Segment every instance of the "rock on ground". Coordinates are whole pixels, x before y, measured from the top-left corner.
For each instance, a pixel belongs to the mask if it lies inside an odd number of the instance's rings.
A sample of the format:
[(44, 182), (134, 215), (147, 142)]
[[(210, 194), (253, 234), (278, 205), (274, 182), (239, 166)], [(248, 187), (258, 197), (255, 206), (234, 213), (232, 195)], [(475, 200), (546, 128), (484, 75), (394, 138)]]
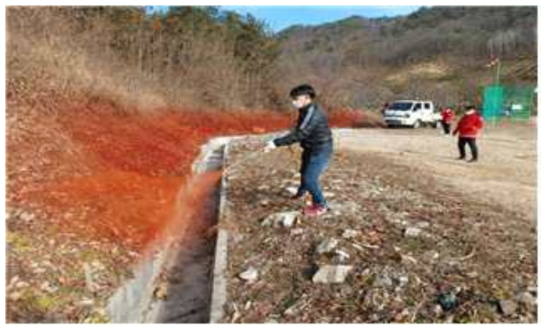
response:
[(269, 216), (262, 221), (261, 225), (266, 227), (270, 226), (273, 227), (277, 227), (282, 226), (286, 228), (290, 228), (295, 225), (295, 224), (299, 219), (300, 212), (294, 211), (289, 212), (282, 212), (269, 215)]
[(340, 283), (344, 282), (348, 274), (352, 270), (352, 266), (346, 265), (323, 265), (319, 269), (313, 277), (312, 281), (315, 283)]
[(243, 280), (250, 282), (257, 280), (259, 274), (257, 269), (253, 268), (254, 267), (249, 267), (247, 270), (239, 274), (239, 278), (240, 278)]
[(323, 240), (318, 246), (317, 245), (316, 251), (318, 254), (322, 254), (330, 252), (334, 250), (338, 244), (338, 240), (336, 239), (331, 238)]
[(517, 305), (514, 301), (508, 300), (500, 300), (499, 303), (499, 307), (503, 314), (507, 316), (514, 314), (517, 309)]

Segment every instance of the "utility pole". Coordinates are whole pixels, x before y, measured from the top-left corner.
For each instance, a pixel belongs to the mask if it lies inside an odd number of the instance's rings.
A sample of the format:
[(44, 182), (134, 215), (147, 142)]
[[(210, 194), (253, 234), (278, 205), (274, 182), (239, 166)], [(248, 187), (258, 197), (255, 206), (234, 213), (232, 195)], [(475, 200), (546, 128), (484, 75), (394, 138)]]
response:
[(499, 58), (497, 61), (496, 73), (495, 78), (495, 85), (497, 85), (498, 86), (500, 82), (500, 76), (501, 66), (501, 62)]
[[(497, 58), (496, 63), (495, 83), (495, 87), (501, 89), (500, 86), (500, 80), (501, 66), (501, 62), (499, 58)], [(492, 126), (494, 127), (496, 124), (497, 117), (493, 115), (492, 120)], [(503, 106), (503, 102), (501, 99), (501, 106)], [(499, 110), (500, 113), (503, 110)]]

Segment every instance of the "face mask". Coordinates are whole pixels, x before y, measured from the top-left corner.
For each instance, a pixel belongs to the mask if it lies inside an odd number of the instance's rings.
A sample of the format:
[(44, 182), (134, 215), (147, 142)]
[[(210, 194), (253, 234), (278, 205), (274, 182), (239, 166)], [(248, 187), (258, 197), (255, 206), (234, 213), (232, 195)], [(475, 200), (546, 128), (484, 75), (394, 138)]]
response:
[(292, 101), (292, 106), (297, 109), (301, 108), (301, 103), (299, 101), (295, 100)]

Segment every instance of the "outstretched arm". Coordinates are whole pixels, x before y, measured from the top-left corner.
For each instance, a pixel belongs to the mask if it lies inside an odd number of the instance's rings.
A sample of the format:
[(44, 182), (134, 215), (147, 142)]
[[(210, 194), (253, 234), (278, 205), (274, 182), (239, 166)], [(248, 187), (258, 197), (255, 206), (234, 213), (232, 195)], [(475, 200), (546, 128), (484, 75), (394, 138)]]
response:
[(311, 107), (305, 117), (301, 124), (297, 127), (292, 129), (287, 135), (277, 138), (273, 141), (276, 146), (290, 145), (301, 141), (305, 138), (309, 136), (315, 127), (318, 121), (317, 117), (315, 117), (315, 111), (313, 107)]

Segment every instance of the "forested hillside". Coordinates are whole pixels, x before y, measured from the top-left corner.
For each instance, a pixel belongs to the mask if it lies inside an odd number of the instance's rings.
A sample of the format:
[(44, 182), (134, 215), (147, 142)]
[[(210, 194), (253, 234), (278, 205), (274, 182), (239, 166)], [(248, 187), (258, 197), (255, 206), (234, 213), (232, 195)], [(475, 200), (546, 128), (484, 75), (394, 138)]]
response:
[(326, 98), (331, 104), (344, 104), (354, 107), (377, 104), (386, 100), (398, 97), (417, 97), (433, 99), (441, 103), (456, 103), (464, 99), (472, 101), (479, 96), (480, 87), (492, 81), (496, 69), (486, 67), (492, 57), (501, 59), (503, 79), (506, 83), (536, 84), (537, 30), (537, 7), (431, 7), (422, 9), (405, 17), (372, 19), (355, 16), (333, 23), (316, 26), (293, 26), (280, 33), (282, 53), (278, 60), (284, 86), (302, 80), (309, 80), (322, 87)]
[(243, 17), (231, 12), (223, 12), (214, 7), (172, 7), (166, 12), (152, 12), (142, 7), (11, 7), (7, 14), (8, 33), (7, 52), (9, 83), (8, 91), (13, 92), (32, 83), (34, 91), (54, 87), (57, 94), (66, 95), (85, 90), (87, 94), (105, 95), (129, 102), (162, 105), (169, 104), (193, 107), (242, 108), (262, 107), (271, 105), (272, 65), (277, 54), (276, 42), (260, 21), (251, 16)]

